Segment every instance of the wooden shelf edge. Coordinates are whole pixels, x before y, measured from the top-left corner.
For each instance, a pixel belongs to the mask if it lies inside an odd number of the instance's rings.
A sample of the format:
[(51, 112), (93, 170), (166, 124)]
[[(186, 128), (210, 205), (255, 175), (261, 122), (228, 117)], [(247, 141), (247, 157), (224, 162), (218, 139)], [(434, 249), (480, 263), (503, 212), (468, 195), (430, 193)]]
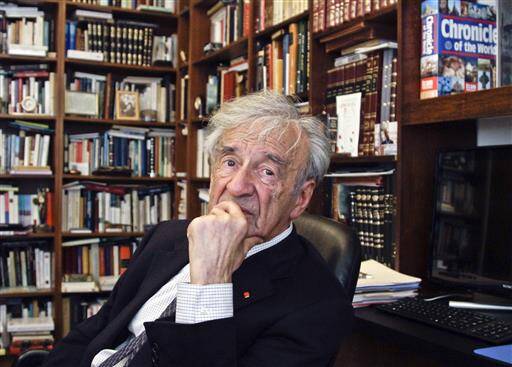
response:
[(125, 120), (105, 119), (95, 118), (91, 118), (76, 116), (64, 116), (64, 122), (83, 123), (103, 124), (128, 126), (149, 127), (171, 128), (175, 127), (175, 122), (168, 122), (164, 123), (156, 122), (148, 122), (140, 120), (135, 121)]
[(402, 126), (423, 125), (438, 123), (450, 123), (456, 121), (460, 121), (490, 117), (496, 117), (512, 115), (512, 85), (503, 87), (481, 91), (440, 97), (429, 99), (410, 101), (403, 104), (402, 111)]
[(0, 299), (3, 298), (11, 298), (34, 297), (44, 297), (53, 296), (54, 294), (54, 290), (52, 289), (46, 289), (44, 290), (29, 290), (25, 291), (21, 290), (17, 291), (10, 291), (4, 290), (0, 291)]
[(32, 174), (34, 175), (28, 174), (0, 174), (0, 179), (10, 179), (14, 180), (19, 179), (32, 179), (36, 178), (40, 180), (41, 179), (54, 179), (56, 175), (50, 175)]
[(396, 3), (377, 11), (373, 12), (364, 16), (355, 18), (347, 22), (342, 23), (326, 30), (321, 32), (314, 33), (312, 38), (316, 39), (323, 38), (327, 36), (340, 31), (351, 27), (358, 23), (363, 22), (373, 21), (378, 22), (382, 18), (397, 14), (397, 5)]
[(193, 62), (194, 65), (199, 65), (210, 62), (218, 62), (240, 56), (245, 53), (246, 49), (248, 46), (248, 37), (244, 37), (221, 49), (207, 55)]
[(162, 182), (174, 182), (176, 178), (172, 177), (137, 177), (129, 176), (131, 177), (121, 176), (110, 176), (90, 175), (84, 176), (86, 175), (79, 175), (63, 174), (63, 180), (75, 180), (80, 181), (84, 180), (95, 181), (110, 181), (114, 182), (118, 181), (143, 182), (157, 183)]
[(62, 232), (62, 238), (79, 238), (96, 237), (100, 238), (121, 237), (142, 237), (146, 232), (98, 232), (84, 233)]
[(353, 157), (349, 157), (337, 154), (331, 157), (331, 164), (354, 164), (369, 163), (367, 164), (376, 163), (396, 163), (398, 158), (394, 155), (378, 156), (369, 156)]
[(297, 22), (306, 18), (309, 16), (309, 10), (307, 10), (287, 19), (277, 24), (268, 27), (262, 30), (255, 33), (254, 36), (255, 39), (263, 38), (264, 37), (269, 36), (276, 31), (293, 23)]
[(0, 114), (0, 120), (23, 120), (44, 121), (55, 121), (58, 117), (50, 115), (27, 114)]
[(41, 239), (54, 238), (56, 235), (56, 233), (52, 232), (48, 233), (31, 233), (20, 235), (13, 235), (1, 236), (0, 234), (0, 242), (5, 241), (7, 241), (11, 239), (13, 240), (26, 239)]
[(44, 63), (55, 63), (57, 60), (57, 58), (53, 57), (28, 56), (17, 55), (1, 54), (0, 54), (0, 61), (10, 61), (14, 62), (19, 61), (23, 62), (27, 61), (37, 63), (37, 64)]
[(174, 13), (152, 11), (132, 9), (124, 8), (113, 6), (106, 6), (69, 1), (70, 0), (66, 1), (66, 5), (71, 7), (90, 10), (106, 12), (111, 12), (119, 14), (148, 16), (156, 18), (164, 18), (167, 20), (176, 20), (178, 16)]
[(69, 65), (90, 66), (96, 66), (104, 68), (115, 69), (120, 69), (128, 71), (134, 71), (154, 73), (176, 73), (176, 69), (172, 67), (160, 66), (152, 66), (132, 65), (128, 64), (112, 63), (100, 61), (85, 60), (81, 59), (71, 58), (65, 57), (65, 63)]

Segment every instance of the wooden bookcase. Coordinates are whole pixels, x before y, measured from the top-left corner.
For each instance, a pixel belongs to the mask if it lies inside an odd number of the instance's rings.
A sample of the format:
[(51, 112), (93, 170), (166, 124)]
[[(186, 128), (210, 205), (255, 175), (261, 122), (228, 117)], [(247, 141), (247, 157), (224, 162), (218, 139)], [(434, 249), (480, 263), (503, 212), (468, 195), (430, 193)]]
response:
[[(55, 98), (55, 116), (15, 115), (0, 114), (0, 126), (10, 120), (18, 119), (30, 121), (48, 123), (53, 130), (50, 163), (53, 174), (48, 176), (18, 175), (20, 176), (0, 175), (0, 184), (12, 183), (19, 186), (28, 185), (35, 180), (47, 182), (49, 187), (54, 193), (54, 230), (50, 233), (34, 233), (24, 236), (0, 237), (0, 242), (13, 239), (53, 239), (54, 262), (53, 267), (54, 287), (48, 290), (25, 292), (18, 291), (0, 294), (0, 299), (45, 297), (53, 300), (55, 327), (55, 340), (62, 338), (63, 313), (62, 301), (66, 294), (61, 293), (62, 266), (63, 262), (62, 251), (63, 240), (96, 237), (104, 238), (113, 237), (142, 237), (144, 232), (116, 233), (71, 233), (62, 231), (62, 184), (78, 180), (89, 180), (113, 184), (132, 183), (143, 185), (165, 184), (171, 186), (171, 191), (176, 193), (174, 177), (135, 177), (81, 176), (64, 174), (64, 135), (70, 128), (74, 131), (103, 131), (115, 124), (129, 126), (165, 128), (173, 129), (179, 124), (174, 121), (166, 123), (150, 123), (143, 121), (120, 121), (113, 119), (95, 119), (64, 115), (65, 72), (70, 71), (109, 72), (121, 76), (135, 75), (144, 76), (168, 76), (176, 84), (180, 83), (177, 77), (178, 70), (168, 66), (141, 66), (90, 61), (66, 58), (65, 41), (66, 20), (70, 19), (74, 10), (83, 9), (113, 13), (116, 19), (139, 20), (158, 24), (160, 30), (168, 35), (178, 32), (178, 28), (184, 21), (186, 14), (180, 7), (180, 15), (161, 12), (143, 11), (78, 3), (67, 0), (19, 0), (15, 3), (21, 6), (37, 6), (55, 20), (55, 49), (56, 57), (39, 57), (0, 55), (0, 65), (21, 64), (35, 64), (40, 63), (49, 64), (51, 70), (56, 71)], [(177, 135), (175, 151), (176, 163), (179, 172), (185, 170), (185, 150), (186, 142), (177, 130)], [(0, 359), (0, 365), (9, 365), (12, 357), (8, 356)], [(172, 204), (175, 209), (177, 203)], [(177, 217), (174, 210), (173, 217)]]

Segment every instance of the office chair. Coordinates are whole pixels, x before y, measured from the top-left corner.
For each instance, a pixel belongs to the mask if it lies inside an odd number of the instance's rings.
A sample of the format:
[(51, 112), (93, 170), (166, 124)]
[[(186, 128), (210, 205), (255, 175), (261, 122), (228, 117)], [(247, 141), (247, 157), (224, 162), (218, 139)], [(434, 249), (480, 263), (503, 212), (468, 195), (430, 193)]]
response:
[(304, 213), (298, 219), (294, 221), (298, 233), (312, 243), (326, 261), (329, 267), (334, 273), (345, 289), (348, 296), (352, 300), (354, 294), (359, 272), (361, 255), (360, 243), (354, 231), (348, 226), (325, 217)]
[(42, 365), (43, 362), (49, 353), (48, 351), (44, 350), (27, 350), (20, 355), (13, 363), (12, 367), (34, 367)]

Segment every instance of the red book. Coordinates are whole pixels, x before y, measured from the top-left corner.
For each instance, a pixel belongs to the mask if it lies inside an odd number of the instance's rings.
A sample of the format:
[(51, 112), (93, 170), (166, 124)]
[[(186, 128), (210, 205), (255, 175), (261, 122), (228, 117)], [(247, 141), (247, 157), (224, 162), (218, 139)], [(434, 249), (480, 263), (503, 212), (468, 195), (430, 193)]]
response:
[(15, 72), (13, 75), (13, 77), (19, 78), (30, 77), (49, 77), (49, 72), (45, 70), (32, 71), (28, 70), (29, 71), (23, 71)]
[(122, 245), (119, 250), (120, 268), (120, 274), (123, 274), (124, 271), (126, 271), (129, 261), (131, 258), (131, 247), (128, 245)]
[(250, 32), (250, 6), (251, 8), (250, 0), (244, 0), (243, 3), (243, 37), (248, 37)]
[(235, 86), (236, 82), (235, 79), (236, 73), (234, 72), (226, 72), (223, 77), (223, 102), (228, 101), (234, 98), (235, 96)]
[(46, 198), (45, 196), (46, 206), (46, 224), (51, 228), (55, 227), (54, 226), (54, 200), (54, 196), (52, 192), (46, 192)]
[(105, 250), (103, 246), (99, 246), (99, 274), (100, 276), (104, 276), (105, 274)]

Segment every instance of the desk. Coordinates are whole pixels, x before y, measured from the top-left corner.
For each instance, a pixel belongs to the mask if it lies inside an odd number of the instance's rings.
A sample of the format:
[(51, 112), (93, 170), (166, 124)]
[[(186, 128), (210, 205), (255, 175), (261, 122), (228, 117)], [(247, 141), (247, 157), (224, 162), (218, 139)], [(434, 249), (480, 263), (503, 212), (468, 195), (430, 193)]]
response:
[(490, 346), (484, 342), (432, 327), (379, 311), (371, 307), (355, 310), (356, 317), (353, 334), (340, 348), (335, 367), (435, 367), (471, 367), (510, 366), (500, 362), (484, 358), (473, 353), (473, 349)]

